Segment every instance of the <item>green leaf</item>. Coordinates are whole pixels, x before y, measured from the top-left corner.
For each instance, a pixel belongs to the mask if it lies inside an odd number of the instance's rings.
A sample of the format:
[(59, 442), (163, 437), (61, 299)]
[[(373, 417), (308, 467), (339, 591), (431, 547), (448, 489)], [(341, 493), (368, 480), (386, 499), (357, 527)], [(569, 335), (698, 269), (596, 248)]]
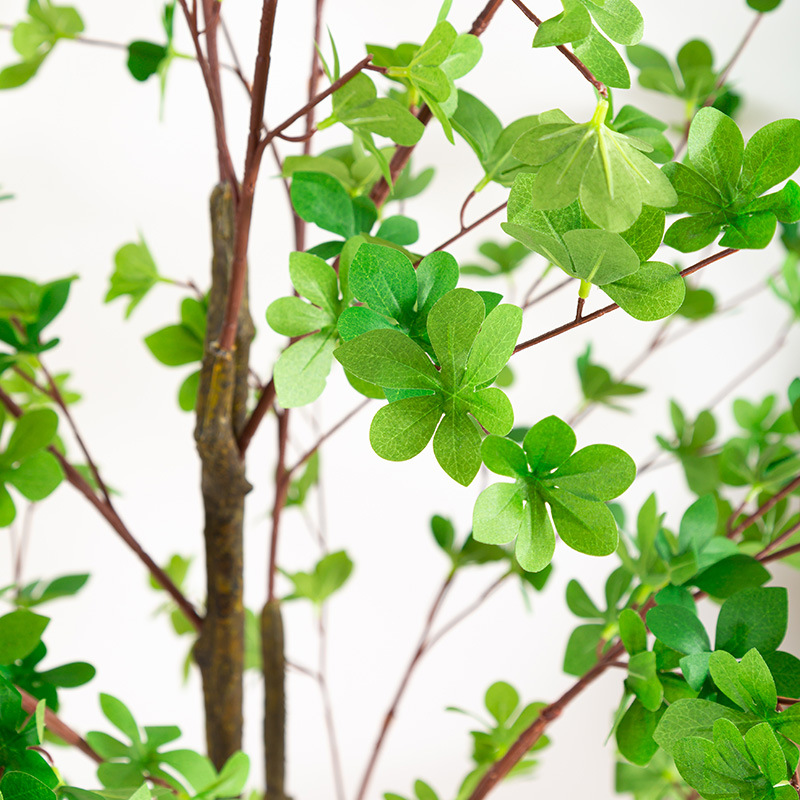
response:
[(576, 125), (572, 121), (540, 124), (521, 137), (514, 146), (513, 154), (522, 161), (540, 167), (532, 184), (533, 207), (545, 210), (569, 206), (578, 196), (587, 215), (594, 223), (611, 232), (625, 231), (633, 225), (641, 212), (643, 204), (659, 207), (669, 207), (675, 204), (677, 197), (666, 176), (638, 150), (649, 149), (649, 145), (612, 130), (604, 123), (609, 105), (602, 99), (593, 117), (587, 124)]
[(132, 311), (161, 278), (156, 265), (145, 241), (141, 239), (139, 243), (130, 243), (122, 246), (115, 254), (114, 259), (115, 269), (110, 279), (110, 287), (103, 302), (109, 302), (118, 297), (128, 295), (130, 299), (125, 314), (126, 318), (130, 317)]
[(707, 634), (702, 624), (695, 614), (685, 608), (675, 605), (659, 605), (649, 610), (646, 618), (647, 626), (660, 641), (668, 647), (681, 653), (690, 654), (706, 652), (711, 650), (711, 645)]
[(442, 412), (441, 402), (436, 395), (428, 395), (403, 399), (390, 403), (379, 410), (373, 419), (370, 430), (370, 443), (377, 454), (383, 458), (393, 461), (407, 460), (419, 454), (427, 445), (437, 428)]
[(626, 688), (635, 695), (646, 709), (652, 712), (658, 711), (661, 707), (664, 694), (662, 685), (657, 676), (656, 667), (656, 654), (650, 650), (631, 655), (628, 664), (628, 676), (625, 682)]
[(436, 303), (428, 316), (427, 326), (430, 340), (440, 365), (442, 379), (446, 381), (454, 381), (465, 369), (470, 350), (483, 324), (485, 312), (483, 302), (479, 296), (471, 290), (462, 288), (451, 291)]
[(148, 41), (134, 41), (128, 47), (128, 57), (127, 66), (132, 76), (138, 81), (144, 81), (153, 75), (158, 73), (159, 67), (169, 54), (168, 47)]
[(462, 90), (458, 90), (458, 104), (451, 120), (454, 130), (462, 136), (478, 157), (481, 164), (488, 162), (497, 141), (503, 129), (502, 124), (494, 113), (476, 97)]
[(167, 366), (179, 366), (190, 363), (201, 361), (203, 356), (203, 341), (197, 337), (195, 333), (185, 326), (181, 324), (167, 326), (147, 336), (144, 341), (156, 359)]
[(686, 287), (678, 269), (671, 265), (662, 262), (650, 261), (641, 265), (637, 272), (611, 284), (607, 284), (602, 287), (603, 291), (629, 315), (641, 321), (653, 321), (667, 317), (676, 312), (681, 306), (685, 297)]
[(773, 10), (779, 6), (782, 0), (747, 0), (747, 5), (761, 13), (765, 13)]
[(716, 649), (727, 651), (736, 657), (741, 657), (753, 647), (764, 653), (777, 649), (786, 634), (788, 615), (788, 604), (786, 588), (778, 587), (747, 589), (737, 593), (725, 601), (718, 616), (716, 632)]
[(195, 410), (200, 383), (201, 372), (199, 370), (190, 374), (182, 383), (179, 389), (178, 398), (179, 407), (184, 411), (189, 412)]
[(433, 447), (437, 461), (447, 474), (459, 483), (465, 486), (469, 485), (477, 474), (481, 464), (480, 450), (481, 438), (477, 428), (467, 413), (445, 413), (434, 436)]
[(552, 482), (553, 487), (564, 490), (588, 500), (608, 501), (622, 494), (633, 482), (636, 472), (635, 462), (625, 452), (614, 446), (598, 444), (585, 447), (574, 454), (546, 479), (546, 486)]
[(43, 500), (55, 490), (63, 479), (63, 473), (60, 465), (54, 455), (48, 452), (40, 451), (27, 458), (5, 476), (5, 480), (12, 485), (27, 499), (33, 502)]
[(544, 496), (550, 506), (554, 524), (565, 544), (578, 551), (589, 555), (600, 556), (609, 555), (616, 549), (618, 542), (618, 532), (616, 523), (609, 509), (604, 503), (586, 499), (567, 491), (549, 489)]
[(406, 256), (394, 249), (372, 244), (363, 244), (358, 250), (350, 268), (349, 277), (350, 288), (357, 299), (365, 303), (374, 311), (399, 321), (404, 321), (413, 310), (417, 297), (417, 278), (411, 262)]
[[(649, 763), (658, 750), (658, 744), (654, 741), (653, 736), (663, 711), (652, 712), (646, 709), (637, 698), (628, 709), (619, 724), (616, 731), (617, 744), (622, 755), (633, 764), (644, 766)], [(660, 777), (659, 784), (664, 779)]]
[(720, 719), (729, 720), (741, 732), (753, 726), (754, 718), (739, 711), (708, 700), (683, 698), (670, 704), (658, 725), (654, 735), (655, 740), (668, 754), (673, 754), (677, 743), (689, 737), (698, 737), (711, 740), (713, 736), (714, 723)]
[(605, 628), (604, 624), (590, 624), (578, 626), (571, 634), (566, 649), (563, 667), (563, 671), (569, 675), (582, 676), (596, 664), (598, 658), (597, 649)]
[(23, 460), (48, 446), (55, 436), (58, 424), (58, 416), (52, 409), (34, 409), (26, 413), (18, 419), (1, 459), (3, 464), (9, 465)]
[(603, 619), (604, 615), (597, 607), (580, 584), (579, 582), (573, 579), (569, 581), (566, 590), (566, 600), (568, 607), (572, 613), (581, 618), (596, 619)]
[(353, 563), (344, 551), (338, 551), (325, 556), (316, 564), (313, 573), (284, 573), (294, 584), (293, 592), (283, 600), (290, 600), (302, 598), (310, 600), (315, 606), (321, 606), (337, 591), (344, 585), (352, 572)]
[(520, 446), (509, 439), (494, 435), (490, 435), (483, 440), (481, 451), (483, 461), (489, 469), (497, 474), (509, 477), (525, 476), (528, 472), (528, 467), (524, 452)]
[(576, 446), (576, 437), (570, 426), (555, 416), (549, 416), (532, 426), (525, 436), (523, 443), (523, 448), (532, 473), (537, 475), (548, 473), (562, 464), (569, 458)]
[(419, 238), (419, 229), (416, 221), (407, 217), (400, 215), (396, 215), (383, 220), (376, 234), (377, 237), (393, 242), (395, 244), (406, 246), (414, 244)]
[(619, 619), (620, 637), (628, 653), (634, 655), (646, 651), (647, 647), (647, 630), (641, 616), (635, 611), (629, 608), (625, 608), (620, 614)]
[(625, 45), (635, 45), (641, 40), (644, 27), (643, 17), (631, 0), (585, 0), (586, 4), (599, 27), (615, 42)]
[(587, 37), (575, 43), (573, 51), (595, 77), (608, 86), (618, 88), (626, 89), (630, 88), (630, 76), (624, 61), (611, 43), (595, 29), (593, 28)]
[(324, 390), (333, 359), (333, 354), (338, 340), (334, 329), (328, 328), (299, 340), (283, 351), (274, 368), (274, 378), (278, 401), (285, 408), (299, 407), (312, 402), (318, 398)]
[(306, 253), (292, 252), (289, 259), (289, 273), (293, 284), (298, 293), (333, 316), (338, 313), (338, 300), (339, 296), (338, 281), (335, 271), (319, 257)]
[(33, 776), (21, 771), (9, 771), (4, 774), (0, 783), (0, 798), (7, 800), (55, 800), (56, 795), (45, 783)]
[(524, 521), (523, 496), (519, 487), (514, 484), (498, 483), (490, 486), (477, 497), (473, 512), (473, 535), (477, 541), (489, 544), (507, 544), (515, 539)]
[(138, 726), (128, 708), (118, 699), (108, 694), (100, 693), (100, 700), (101, 709), (106, 718), (119, 730), (127, 736), (134, 745), (141, 742)]
[(49, 619), (24, 609), (19, 609), (0, 617), (0, 664), (13, 664), (14, 661), (25, 658), (39, 643), (42, 634), (49, 623)]
[(766, 718), (774, 713), (777, 703), (777, 694), (774, 682), (768, 667), (757, 650), (753, 647), (739, 662), (730, 654), (722, 650), (712, 653), (709, 664), (710, 674), (718, 688), (744, 711)]
[(342, 345), (335, 350), (335, 355), (344, 368), (363, 380), (387, 388), (433, 390), (438, 386), (438, 373), (427, 355), (405, 335), (396, 330), (371, 330)]
[(303, 302), (299, 297), (290, 296), (277, 299), (271, 303), (267, 310), (267, 321), (271, 328), (278, 333), (288, 336), (301, 336), (319, 330), (324, 327), (330, 325), (335, 321), (328, 312), (308, 303)]
[(584, 6), (577, 4), (552, 18), (543, 21), (537, 29), (533, 42), (533, 47), (543, 47), (556, 46), (573, 42), (585, 38), (591, 32), (592, 26), (591, 17)]
[(736, 554), (723, 559), (717, 562), (699, 573), (692, 581), (695, 586), (713, 597), (726, 598), (742, 590), (759, 586), (770, 579), (770, 573), (755, 559), (744, 554)]
[(636, 272), (640, 266), (640, 261), (634, 250), (619, 235), (601, 230), (575, 230), (564, 233), (563, 240), (568, 250), (572, 264), (572, 273), (586, 282), (601, 286), (619, 280)]
[(455, 541), (455, 530), (452, 521), (439, 515), (434, 515), (431, 519), (430, 523), (433, 536), (436, 543), (442, 550), (449, 554), (452, 552)]
[(490, 686), (485, 695), (485, 704), (487, 709), (499, 725), (505, 725), (510, 719), (519, 706), (520, 701), (520, 697), (517, 691), (509, 684), (502, 681), (498, 681)]
[(800, 121), (793, 119), (783, 119), (768, 124), (757, 131), (748, 142), (743, 158), (740, 190), (744, 195), (757, 196), (789, 177), (800, 167)]
[(295, 210), (302, 219), (341, 236), (346, 239), (356, 234), (353, 206), (347, 191), (337, 179), (324, 173), (308, 172), (296, 172), (293, 176), (291, 187), (291, 199)]

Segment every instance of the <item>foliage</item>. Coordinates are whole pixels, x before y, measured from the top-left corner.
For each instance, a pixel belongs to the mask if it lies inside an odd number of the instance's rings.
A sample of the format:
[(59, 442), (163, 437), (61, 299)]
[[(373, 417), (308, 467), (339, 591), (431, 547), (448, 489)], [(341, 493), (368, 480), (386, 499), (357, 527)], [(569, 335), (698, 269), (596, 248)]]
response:
[[(594, 561), (603, 595), (566, 574), (566, 606), (579, 621), (566, 640), (562, 670), (578, 680), (556, 701), (525, 703), (513, 685), (495, 680), (482, 696), (487, 716), (450, 708), (474, 719), (469, 762), (452, 797), (470, 800), (507, 777), (530, 776), (553, 720), (602, 672), (616, 672), (621, 697), (609, 731), (618, 752), (616, 790), (640, 800), (789, 800), (797, 796), (800, 725), (800, 659), (781, 648), (789, 626), (788, 592), (773, 580), (772, 560), (800, 568), (800, 376), (778, 388), (687, 411), (684, 397), (669, 402), (670, 432), (656, 437), (660, 450), (639, 472), (673, 461), (684, 474), (688, 499), (677, 500), (659, 485), (633, 516), (624, 495), (638, 476), (633, 457), (612, 443), (578, 446), (574, 425), (594, 405), (628, 412), (622, 401), (645, 391), (629, 377), (657, 348), (720, 314), (722, 290), (686, 284), (684, 278), (740, 249), (784, 248), (769, 287), (793, 325), (800, 317), (800, 188), (791, 178), (800, 166), (800, 120), (769, 121), (746, 142), (733, 116), (741, 100), (727, 81), (739, 53), (721, 69), (706, 42), (692, 38), (672, 59), (642, 41), (645, 20), (632, 0), (562, 0), (560, 12), (541, 22), (528, 10), (534, 49), (558, 48), (596, 92), (595, 103), (577, 123), (563, 111), (520, 102), (504, 123), (490, 106), (505, 82), (483, 83), (486, 102), (459, 85), (483, 59), (482, 33), (500, 3), (490, 3), (468, 33), (449, 22), (452, 0), (445, 0), (414, 43), (366, 44), (370, 60), (344, 75), (332, 34), (328, 61), (318, 41), (309, 103), (276, 130), (266, 100), (276, 6), (267, 1), (253, 80), (241, 68), (231, 41), (224, 68), (248, 89), (251, 121), (243, 174), (227, 135), (216, 34), (229, 35), (217, 3), (164, 5), (158, 39), (117, 43), (136, 82), (158, 76), (163, 107), (168, 70), (176, 59), (197, 61), (210, 98), (221, 182), (230, 184), (234, 216), (213, 225), (214, 262), (228, 260), (224, 296), (162, 275), (143, 236), (117, 249), (104, 303), (125, 297), (125, 319), (159, 283), (185, 289), (177, 322), (162, 324), (143, 340), (158, 363), (172, 368), (194, 365), (177, 392), (180, 410), (206, 409), (194, 430), (202, 471), (208, 598), (188, 599), (190, 554), (157, 565), (128, 530), (69, 409), (79, 398), (67, 370), (49, 372), (45, 364), (60, 341), (49, 332), (68, 302), (74, 276), (42, 283), (17, 274), (0, 275), (0, 526), (13, 530), (13, 582), (1, 588), (0, 641), (0, 800), (226, 800), (244, 793), (251, 763), (237, 740), (221, 754), (214, 749), (243, 714), (235, 692), (244, 672), (263, 681), (267, 800), (284, 800), (285, 674), (288, 666), (318, 683), (333, 758), (337, 759), (326, 667), (326, 614), (356, 595), (363, 573), (348, 533), (367, 500), (351, 466), (320, 458), (321, 446), (352, 414), (308, 444), (290, 428), (304, 407), (342, 392), (384, 401), (371, 420), (369, 439), (376, 456), (391, 462), (413, 459), (431, 443), (437, 463), (460, 487), (431, 485), (429, 492), (464, 491), (472, 528), (460, 535), (445, 513), (429, 519), (444, 579), (380, 733), (358, 797), (368, 796), (370, 775), (414, 669), (439, 639), (506, 583), (514, 583), (528, 606), (566, 559), (555, 558), (557, 540)], [(206, 703), (209, 756), (173, 745), (182, 733), (176, 725), (143, 726), (115, 695), (99, 694), (100, 709), (113, 732), (91, 731), (82, 739), (52, 714), (62, 711), (60, 691), (91, 682), (96, 667), (61, 655), (40, 606), (76, 595), (89, 574), (23, 580), (26, 531), (15, 527), (20, 502), (45, 502), (66, 477), (145, 564), (174, 633), (191, 644), (183, 669), (198, 665)], [(271, 270), (288, 261), (289, 283), (271, 271), (265, 322), (281, 338), (267, 378), (244, 358), (249, 348), (225, 345), (247, 288), (248, 239), (263, 210), (253, 200), (264, 155), (279, 136), (304, 146), (277, 160), (275, 172), (286, 184), (296, 244), (288, 259), (270, 251)], [(451, 144), (458, 134), (477, 161), (474, 188), (461, 206), (462, 227), (449, 244), (473, 231), (463, 221), (467, 205), (489, 184), (508, 205), (503, 238), (486, 238), (461, 265), (445, 246), (426, 252), (434, 231), (416, 198), (431, 187), (447, 198), (450, 174), (411, 170), (411, 153), (434, 118)], [(543, 410), (559, 386), (558, 367), (537, 347), (535, 397), (522, 398), (509, 378), (513, 355), (619, 309), (626, 336), (639, 338), (642, 323), (664, 320), (648, 349), (628, 368), (595, 361), (592, 341), (575, 351), (580, 407), (571, 424)], [(245, 496), (259, 482), (247, 450), (256, 428), (274, 424), (278, 430), (266, 599), (263, 609), (244, 606), (242, 562)], [(59, 42), (110, 44), (87, 37), (77, 9), (29, 0), (25, 18), (8, 28), (18, 61), (0, 71), (0, 89), (17, 88), (32, 79)], [(523, 312), (557, 266), (579, 299), (575, 315), (522, 342)], [(67, 785), (42, 745), (59, 737), (96, 757), (99, 791)], [(324, 467), (341, 471), (353, 493), (330, 545), (310, 501), (323, 505)], [(317, 667), (294, 662), (295, 617), (283, 616), (286, 602), (305, 601), (320, 637)], [(618, 45), (638, 72), (639, 86), (680, 101), (685, 115), (672, 126), (657, 107), (615, 102), (632, 80)], [(320, 546), (293, 569), (277, 536), (284, 517), (305, 521)], [(385, 570), (405, 543), (387, 525), (396, 499), (415, 505), (420, 497), (390, 485), (372, 526), (385, 541)], [(444, 623), (439, 615), (452, 584), (465, 570), (493, 581)], [(538, 253), (534, 286), (520, 304), (460, 285), (463, 278), (501, 279), (513, 297), (532, 263)], [(721, 249), (702, 261), (673, 263), (658, 248), (693, 253), (718, 241)], [(420, 778), (412, 784), (415, 800), (439, 800), (437, 790)], [(718, 607), (713, 632), (698, 610), (707, 597)], [(746, 0), (757, 15), (775, 11), (781, 0)], [(583, 313), (593, 285), (611, 303)], [(317, 152), (310, 139), (328, 128), (330, 148)], [(197, 47), (192, 57), (175, 49), (187, 34)], [(499, 643), (523, 635), (498, 624)], [(426, 569), (407, 576), (411, 593)], [(306, 134), (287, 133), (305, 120)]]

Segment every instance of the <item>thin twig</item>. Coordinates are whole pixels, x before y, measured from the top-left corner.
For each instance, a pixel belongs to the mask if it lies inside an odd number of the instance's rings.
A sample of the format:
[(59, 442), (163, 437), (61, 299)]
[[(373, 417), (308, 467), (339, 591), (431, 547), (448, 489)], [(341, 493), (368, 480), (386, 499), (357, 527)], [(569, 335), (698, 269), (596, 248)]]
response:
[(321, 445), (369, 404), (371, 398), (366, 398), (349, 412), (326, 432), (320, 436), (316, 443), (298, 459), (296, 463), (287, 470), (288, 476), (292, 475), (317, 452)]
[(497, 207), (493, 209), (468, 226), (464, 226), (462, 222), (460, 231), (442, 244), (435, 248), (434, 252), (443, 250), (454, 242), (486, 221), (507, 207), (508, 200)]
[[(558, 45), (556, 49), (560, 51), (576, 68), (587, 81), (592, 84), (597, 91), (603, 98), (608, 99), (608, 90), (604, 83), (598, 80), (588, 68), (576, 55), (563, 45)], [(524, 15), (538, 27), (542, 24), (542, 21), (534, 14), (519, 0), (512, 0), (517, 7), (522, 11)]]
[(324, 608), (319, 612), (318, 622), (319, 644), (319, 658), (318, 681), (322, 699), (325, 723), (326, 727), (334, 776), (334, 782), (337, 800), (345, 800), (345, 791), (341, 759), (337, 739), (331, 699), (327, 683), (327, 638), (324, 615), (326, 610)]
[(356, 800), (364, 800), (370, 780), (389, 729), (395, 717), (399, 705), (415, 669), (426, 650), (429, 636), (436, 617), (448, 592), (452, 585), (456, 570), (451, 570), (446, 577), (434, 599), (426, 619), (417, 647), (408, 664), (389, 707), (384, 716), (380, 731), (375, 742), (356, 796)]
[(756, 556), (757, 559), (762, 560), (772, 552), (780, 545), (784, 543), (796, 533), (800, 530), (800, 522), (797, 522), (792, 526), (777, 537), (763, 548)]
[(261, 393), (254, 409), (244, 426), (238, 442), (239, 451), (241, 456), (243, 457), (257, 429), (264, 417), (274, 404), (276, 393), (274, 379), (271, 379)]
[(429, 637), (426, 647), (426, 652), (432, 648), (449, 632), (480, 608), (500, 587), (513, 573), (509, 571), (503, 574), (469, 605), (456, 615), (434, 634)]
[(751, 525), (769, 511), (782, 500), (800, 488), (800, 474), (794, 479), (747, 517), (740, 523), (728, 534), (728, 538), (734, 539), (741, 534)]
[(522, 306), (522, 310), (524, 311), (546, 299), (572, 283), (574, 279), (569, 277), (567, 277), (559, 283), (539, 296), (526, 301)]
[[(51, 445), (47, 449), (58, 461), (68, 482), (81, 492), (108, 522), (116, 532), (145, 565), (153, 577), (173, 598), (195, 629), (199, 631), (202, 626), (202, 619), (193, 606), (167, 574), (144, 550), (125, 525), (114, 508), (96, 493), (90, 485), (57, 448)], [(23, 415), (23, 411), (7, 393), (0, 386), (0, 401), (16, 419)]]
[[(534, 346), (582, 325), (595, 320), (619, 308), (619, 304), (613, 303), (590, 314), (574, 320), (531, 339), (520, 343), (515, 347), (514, 354)], [(685, 277), (738, 251), (731, 248), (727, 248), (681, 271), (680, 276)]]

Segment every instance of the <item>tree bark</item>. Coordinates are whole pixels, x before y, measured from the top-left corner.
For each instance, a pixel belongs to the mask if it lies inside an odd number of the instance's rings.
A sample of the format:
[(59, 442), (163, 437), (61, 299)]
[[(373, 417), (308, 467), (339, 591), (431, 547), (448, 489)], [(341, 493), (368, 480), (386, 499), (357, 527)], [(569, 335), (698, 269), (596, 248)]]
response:
[(222, 352), (217, 345), (223, 321), (233, 259), (234, 223), (234, 206), (231, 188), (228, 184), (215, 187), (210, 200), (213, 251), (212, 266), (212, 286), (209, 298), (208, 322), (198, 398), (195, 439), (202, 466), (202, 488), (205, 516), (204, 530), (207, 580), (207, 611), (201, 634), (194, 648), (194, 656), (201, 670), (204, 698), (208, 755), (218, 770), (234, 752), (241, 749), (243, 710), (244, 626), (243, 584), (243, 521), (245, 496), (251, 488), (245, 477), (245, 468), (237, 443), (246, 419), (249, 349), (254, 333), (246, 292), (240, 309), (235, 349)]

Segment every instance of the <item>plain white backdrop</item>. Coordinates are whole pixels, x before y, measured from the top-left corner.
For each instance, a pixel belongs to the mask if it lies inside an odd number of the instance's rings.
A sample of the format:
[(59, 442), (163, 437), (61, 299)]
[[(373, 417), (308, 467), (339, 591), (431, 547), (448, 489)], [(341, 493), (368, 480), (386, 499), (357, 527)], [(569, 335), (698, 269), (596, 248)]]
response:
[[(0, 95), (0, 184), (17, 198), (0, 206), (1, 271), (45, 280), (79, 272), (68, 307), (53, 328), (63, 342), (48, 358), (50, 369), (72, 371), (72, 386), (85, 395), (73, 412), (107, 481), (121, 492), (117, 508), (133, 533), (160, 563), (176, 552), (197, 556), (188, 583), (193, 601), (202, 602), (201, 506), (192, 417), (177, 410), (176, 389), (189, 370), (157, 365), (142, 343), (143, 336), (176, 319), (181, 292), (161, 286), (124, 322), (122, 302), (101, 306), (116, 248), (143, 233), (163, 273), (207, 286), (210, 252), (206, 209), (216, 164), (207, 99), (197, 66), (180, 60), (171, 71), (163, 121), (155, 81), (140, 86), (126, 73), (124, 52), (63, 41), (29, 86)], [(352, 578), (328, 609), (330, 680), (348, 793), (352, 798), (382, 716), (416, 642), (425, 614), (449, 566), (432, 543), (427, 522), (434, 512), (453, 518), (463, 538), (482, 479), (463, 489), (439, 471), (429, 449), (414, 461), (393, 465), (372, 454), (367, 435), (371, 412), (364, 412), (330, 440), (322, 453), (324, 503), (310, 502), (310, 517), (324, 524), (331, 549), (346, 548), (357, 565)], [(91, 685), (62, 693), (62, 717), (80, 731), (108, 729), (97, 704), (98, 691), (113, 693), (127, 703), (141, 724), (179, 724), (185, 733), (178, 746), (203, 748), (202, 701), (197, 673), (184, 686), (180, 668), (189, 643), (173, 636), (140, 564), (80, 496), (65, 485), (35, 511), (25, 579), (87, 571), (93, 576), (79, 598), (55, 602), (47, 635), (49, 665), (88, 659), (99, 671)], [(424, 778), (448, 799), (470, 767), (470, 720), (444, 710), (450, 704), (480, 712), (485, 689), (499, 678), (515, 684), (525, 701), (553, 699), (572, 682), (560, 670), (568, 634), (577, 623), (564, 606), (564, 586), (576, 576), (599, 598), (614, 559), (594, 560), (558, 546), (553, 577), (529, 613), (512, 581), (427, 656), (411, 683), (375, 774), (369, 798), (391, 791), (407, 795), (415, 778)], [(579, 446), (604, 441), (625, 448), (640, 465), (654, 453), (654, 433), (668, 431), (667, 402), (675, 396), (693, 415), (771, 345), (787, 314), (766, 291), (744, 306), (656, 353), (633, 377), (650, 391), (631, 401), (632, 415), (598, 409), (577, 427)], [(594, 106), (592, 90), (558, 52), (531, 50), (532, 25), (507, 1), (483, 37), (484, 59), (461, 85), (489, 103), (504, 122), (559, 106), (575, 118), (589, 118)], [(510, 782), (496, 791), (497, 798), (613, 796), (614, 743), (604, 744), (620, 692), (621, 674), (614, 672), (593, 685), (550, 730), (552, 740), (532, 781)], [(579, 398), (574, 360), (591, 340), (599, 362), (621, 368), (645, 348), (656, 328), (617, 313), (515, 357), (513, 399), (519, 424), (529, 425), (551, 413), (571, 415)], [(731, 77), (746, 99), (738, 121), (746, 136), (773, 119), (800, 116), (797, 1), (785, 0), (781, 9), (765, 17)], [(293, 245), (284, 189), (266, 159), (256, 202), (250, 258), (253, 315), (259, 328), (252, 364), (263, 377), (269, 374), (282, 342), (263, 322), (267, 303), (289, 291), (285, 257)], [(671, 55), (690, 37), (709, 40), (719, 64), (728, 59), (753, 18), (744, 0), (640, 0), (646, 23), (644, 40)], [(439, 3), (428, 0), (328, 0), (326, 15), (345, 69), (363, 57), (363, 42), (421, 41), (434, 22)], [(415, 166), (439, 165), (434, 185), (406, 208), (421, 224), (420, 252), (428, 251), (457, 231), (460, 204), (482, 173), (463, 141), (451, 147), (433, 123), (415, 155)], [(288, 791), (299, 800), (329, 800), (334, 794), (317, 686), (294, 672), (288, 678)], [(273, 125), (303, 105), (311, 51), (312, 1), (285, 0), (280, 5), (267, 109)], [(266, 419), (247, 458), (253, 490), (246, 507), (246, 600), (256, 610), (263, 604), (275, 434), (274, 418)], [(88, 36), (120, 42), (161, 38), (158, 1), (80, 0)], [(713, 288), (721, 302), (760, 282), (781, 263), (781, 248), (740, 254), (701, 272), (697, 284)], [(335, 369), (322, 404), (296, 413), (290, 453), (295, 457), (359, 401)], [(653, 490), (674, 526), (691, 499), (679, 469), (668, 467), (648, 472), (622, 498), (630, 516)], [(735, 395), (757, 399), (774, 390), (782, 396), (797, 371), (797, 332), (782, 350), (736, 389)], [(301, 514), (289, 509), (284, 520), (279, 563), (288, 570), (309, 569), (318, 553)], [(316, 627), (309, 609), (296, 603), (285, 608), (289, 659), (300, 664), (316, 665)], [(253, 62), (260, 6), (256, 0), (227, 0), (224, 11), (246, 71)], [(247, 121), (246, 97), (234, 78), (224, 76), (229, 137), (237, 169), (242, 163)], [(440, 618), (447, 621), (492, 582), (497, 571), (487, 567), (460, 574)], [(254, 763), (252, 786), (261, 785), (259, 679), (247, 674), (246, 745)], [(570, 318), (575, 300), (571, 289), (528, 313), (522, 336), (534, 335)], [(637, 88), (616, 97), (679, 123), (682, 105)], [(93, 765), (78, 752), (57, 752), (58, 765), (71, 782), (95, 786)], [(457, 258), (472, 261), (480, 241), (503, 238), (500, 215), (452, 247)], [(483, 0), (455, 0), (450, 19), (464, 31), (483, 6)], [(505, 192), (492, 185), (469, 208), (474, 218), (503, 201)], [(0, 531), (0, 586), (11, 581), (9, 533)], [(14, 23), (24, 13), (24, 0), (1, 0), (0, 23)], [(515, 280), (518, 298), (543, 267), (534, 256)], [(791, 585), (794, 622), (799, 597), (794, 572), (776, 568), (776, 576)], [(8, 34), (0, 31), (0, 65), (13, 61)], [(558, 12), (557, 0), (541, 0), (533, 9), (543, 18)], [(717, 407), (724, 433), (733, 430), (728, 400)], [(343, 132), (333, 128), (316, 148), (342, 143)], [(179, 48), (192, 51), (183, 23), (176, 14)], [(715, 609), (707, 604), (702, 613), (713, 624)]]

